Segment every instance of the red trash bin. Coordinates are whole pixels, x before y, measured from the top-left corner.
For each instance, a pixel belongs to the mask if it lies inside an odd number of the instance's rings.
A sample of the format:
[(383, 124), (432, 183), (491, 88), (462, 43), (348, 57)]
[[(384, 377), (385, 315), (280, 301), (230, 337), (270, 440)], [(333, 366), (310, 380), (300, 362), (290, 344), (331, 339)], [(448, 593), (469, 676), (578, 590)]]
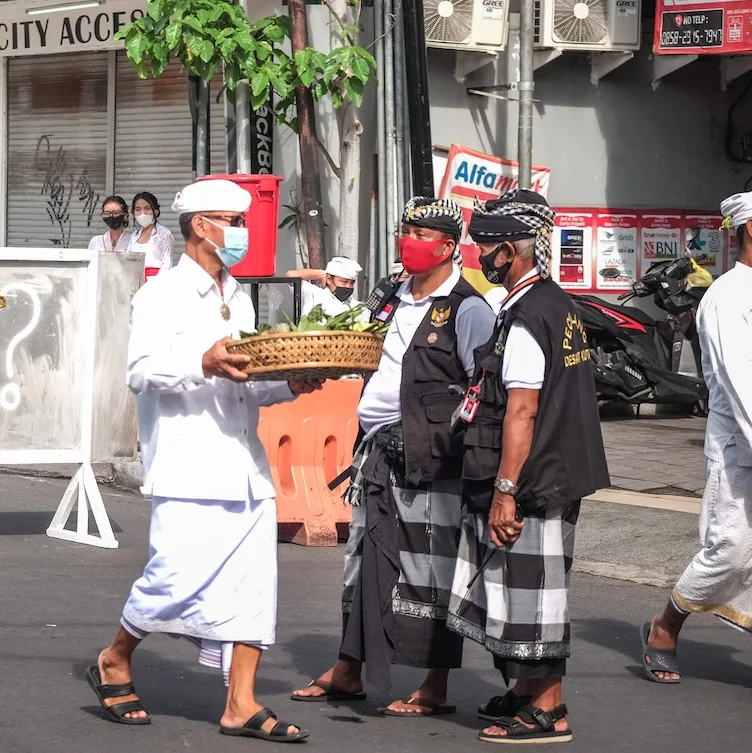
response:
[(236, 277), (259, 277), (275, 275), (279, 202), (279, 186), (283, 178), (270, 175), (258, 175), (234, 174), (204, 176), (198, 180), (223, 179), (234, 182), (251, 194), (251, 204), (246, 216), (246, 225), (249, 230), (249, 250), (243, 261), (231, 268), (231, 273)]

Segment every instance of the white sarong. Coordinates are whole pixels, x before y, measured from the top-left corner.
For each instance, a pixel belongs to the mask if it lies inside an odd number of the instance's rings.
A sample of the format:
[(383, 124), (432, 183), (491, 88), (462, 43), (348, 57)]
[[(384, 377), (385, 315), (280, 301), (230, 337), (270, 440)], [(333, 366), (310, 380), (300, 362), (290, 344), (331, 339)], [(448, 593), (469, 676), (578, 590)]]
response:
[(722, 461), (707, 460), (707, 484), (700, 511), (700, 535), (703, 548), (694, 558), (679, 580), (672, 594), (673, 603), (683, 612), (711, 612), (737, 627), (752, 631), (752, 467), (740, 466), (736, 444), (725, 446)]
[(151, 633), (164, 633), (189, 639), (200, 648), (199, 663), (222, 670), (228, 683), (233, 644), (237, 642), (266, 648), (275, 642), (277, 587), (277, 535), (276, 504), (274, 499), (238, 501), (172, 499), (153, 497), (150, 536), (150, 558), (143, 575), (134, 585), (124, 608), (121, 623), (128, 632), (141, 640)]

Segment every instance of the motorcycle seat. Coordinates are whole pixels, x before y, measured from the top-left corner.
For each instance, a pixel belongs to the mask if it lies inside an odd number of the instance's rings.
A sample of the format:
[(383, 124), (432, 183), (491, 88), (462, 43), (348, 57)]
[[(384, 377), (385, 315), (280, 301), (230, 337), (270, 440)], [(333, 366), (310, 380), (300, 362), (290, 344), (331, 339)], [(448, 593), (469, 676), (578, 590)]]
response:
[(584, 295), (579, 295), (578, 298), (585, 301), (589, 301), (598, 305), (612, 310), (624, 316), (629, 317), (647, 327), (655, 326), (655, 320), (648, 314), (636, 307), (628, 306), (624, 306), (605, 301), (599, 297)]

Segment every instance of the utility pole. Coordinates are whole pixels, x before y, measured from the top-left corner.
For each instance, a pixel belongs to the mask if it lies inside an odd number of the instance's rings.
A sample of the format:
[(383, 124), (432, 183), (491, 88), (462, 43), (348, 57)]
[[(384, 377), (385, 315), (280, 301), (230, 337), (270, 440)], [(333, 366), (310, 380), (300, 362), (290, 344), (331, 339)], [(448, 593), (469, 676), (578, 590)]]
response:
[[(305, 221), (305, 226), (309, 266), (313, 268), (323, 268), (325, 257), (324, 224), (322, 209), (321, 185), (313, 99), (311, 91), (300, 85), (296, 90), (297, 113), (299, 128), (299, 143), (301, 166), (301, 191)], [(308, 47), (308, 33), (305, 0), (289, 0), (289, 12), (291, 31), (291, 42), (293, 54)]]
[(433, 162), (425, 35), (423, 5), (423, 0), (403, 0), (403, 10), (405, 45), (405, 58), (412, 162), (413, 186), (415, 193), (434, 197)]
[(519, 86), (518, 143), (519, 181), (520, 188), (532, 188), (533, 101), (534, 83), (534, 0), (521, 0), (520, 19), (520, 79)]

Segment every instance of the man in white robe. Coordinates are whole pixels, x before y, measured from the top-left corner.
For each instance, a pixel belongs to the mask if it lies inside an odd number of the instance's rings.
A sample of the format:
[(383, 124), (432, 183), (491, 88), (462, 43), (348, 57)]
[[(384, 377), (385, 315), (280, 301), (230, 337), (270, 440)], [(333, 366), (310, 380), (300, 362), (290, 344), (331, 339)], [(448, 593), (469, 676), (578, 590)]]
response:
[(210, 180), (193, 184), (177, 195), (173, 208), (178, 214), (187, 249), (178, 264), (141, 289), (133, 299), (126, 383), (136, 395), (145, 474), (143, 492), (152, 498), (149, 560), (143, 574), (131, 589), (115, 639), (86, 674), (110, 721), (125, 724), (148, 724), (151, 720), (133, 689), (130, 659), (139, 642), (154, 632), (187, 638), (200, 648), (200, 663), (222, 669), (229, 688), (219, 731), (225, 734), (273, 739), (302, 739), (309, 734), (278, 720), (255, 699), (254, 684), (261, 655), (275, 640), (277, 582), (275, 493), (266, 456), (257, 434), (259, 407), (282, 402), (320, 387), (319, 382), (250, 382), (242, 370), (249, 357), (228, 352), (226, 345), (240, 330), (255, 331), (255, 313), (251, 301), (227, 270), (247, 253), (248, 233), (244, 223), (251, 195), (230, 181)]
[(710, 393), (705, 449), (707, 461), (707, 484), (700, 511), (700, 533), (703, 547), (681, 576), (664, 611), (642, 626), (643, 665), (649, 679), (664, 683), (677, 683), (681, 677), (676, 651), (679, 633), (689, 613), (711, 613), (737, 628), (752, 631), (752, 192), (733, 195), (721, 204), (725, 225), (736, 230), (740, 251), (739, 260), (733, 268), (713, 283), (702, 300), (698, 314), (703, 371)]

